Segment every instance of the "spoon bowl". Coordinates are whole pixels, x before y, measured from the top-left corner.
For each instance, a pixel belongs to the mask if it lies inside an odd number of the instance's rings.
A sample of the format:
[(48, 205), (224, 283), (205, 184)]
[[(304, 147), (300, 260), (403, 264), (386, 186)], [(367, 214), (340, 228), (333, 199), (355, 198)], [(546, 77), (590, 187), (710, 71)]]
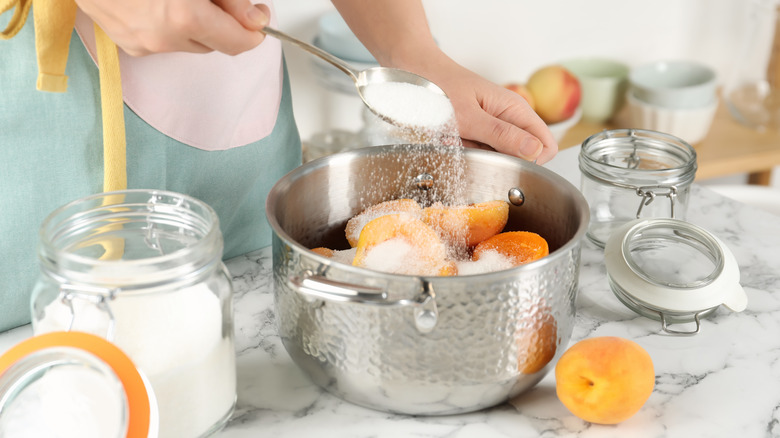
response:
[(408, 84), (424, 88), (438, 95), (447, 97), (443, 90), (431, 81), (421, 76), (404, 70), (386, 67), (374, 67), (362, 70), (358, 70), (341, 59), (315, 46), (302, 41), (276, 29), (266, 26), (260, 31), (268, 35), (289, 42), (310, 53), (321, 58), (334, 66), (349, 76), (355, 84), (358, 95), (369, 110), (384, 121), (398, 127), (409, 127), (409, 124), (399, 121), (377, 109), (366, 97), (366, 91), (369, 87), (382, 84), (395, 83)]

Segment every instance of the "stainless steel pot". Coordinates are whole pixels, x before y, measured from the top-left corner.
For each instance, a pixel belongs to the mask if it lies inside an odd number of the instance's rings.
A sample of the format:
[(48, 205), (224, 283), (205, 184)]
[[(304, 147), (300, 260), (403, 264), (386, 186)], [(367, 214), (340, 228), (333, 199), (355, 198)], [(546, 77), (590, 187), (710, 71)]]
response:
[[(547, 169), (512, 157), (489, 151), (402, 145), (359, 149), (312, 161), (283, 177), (271, 190), (265, 207), (273, 232), (273, 263), (276, 321), (282, 341), (296, 364), (316, 383), (344, 400), (383, 411), (419, 415), (441, 415), (473, 411), (496, 405), (534, 386), (555, 363), (570, 339), (574, 321), (581, 243), (589, 221), (588, 205), (576, 187)], [(312, 247), (349, 248), (343, 231), (347, 220), (368, 206), (390, 199), (412, 196), (422, 203), (452, 200), (455, 193), (470, 203), (505, 198), (511, 202), (508, 229), (534, 231), (547, 238), (551, 255), (526, 265), (493, 273), (454, 277), (423, 277), (387, 274), (338, 263), (307, 250)], [(454, 190), (465, 181), (466, 193)]]

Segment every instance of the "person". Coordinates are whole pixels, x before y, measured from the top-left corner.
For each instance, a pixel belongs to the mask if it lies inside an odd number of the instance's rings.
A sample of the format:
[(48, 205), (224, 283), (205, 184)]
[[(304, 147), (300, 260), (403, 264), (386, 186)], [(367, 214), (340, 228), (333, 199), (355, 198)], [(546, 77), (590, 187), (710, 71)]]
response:
[[(301, 163), (300, 139), (294, 121), (289, 82), (279, 41), (260, 32), (264, 26), (277, 24), (271, 0), (139, 0), (119, 2), (108, 0), (78, 0), (74, 34), (67, 47), (67, 93), (36, 92), (35, 30), (28, 22), (14, 37), (0, 43), (0, 201), (2, 205), (0, 251), (0, 331), (30, 322), (29, 297), (38, 274), (36, 258), (37, 231), (45, 217), (60, 205), (102, 190), (103, 172), (99, 76), (93, 25), (97, 25), (118, 47), (125, 118), (127, 188), (163, 189), (189, 194), (206, 202), (217, 211), (225, 241), (225, 259), (267, 246), (272, 238), (263, 207), (269, 189), (280, 177)], [(543, 164), (554, 156), (558, 147), (548, 128), (521, 97), (459, 65), (438, 48), (432, 36), (421, 0), (332, 0), (339, 13), (381, 65), (403, 69), (424, 76), (441, 87), (451, 99), (464, 146), (487, 148)], [(7, 13), (0, 16), (0, 30), (15, 20)]]

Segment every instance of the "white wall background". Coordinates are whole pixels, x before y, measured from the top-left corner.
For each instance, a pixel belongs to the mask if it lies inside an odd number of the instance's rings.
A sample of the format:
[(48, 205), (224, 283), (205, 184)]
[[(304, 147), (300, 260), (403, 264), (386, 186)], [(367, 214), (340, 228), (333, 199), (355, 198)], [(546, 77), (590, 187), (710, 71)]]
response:
[[(732, 73), (734, 59), (749, 28), (749, 0), (480, 0), (423, 0), (433, 34), (442, 49), (458, 62), (494, 82), (524, 81), (538, 67), (567, 58), (587, 56), (605, 56), (621, 60), (630, 66), (661, 59), (691, 59), (706, 63), (717, 70), (721, 86)], [(359, 102), (334, 102), (334, 94), (318, 83), (312, 64), (312, 57), (300, 50), (285, 45), (285, 53), (291, 77), (294, 109), (303, 140), (338, 125), (349, 128), (361, 123)], [(306, 41), (312, 41), (317, 31), (317, 21), (321, 14), (334, 9), (329, 0), (275, 0), (279, 28)], [(340, 120), (334, 120), (333, 105), (341, 109)], [(773, 184), (780, 186), (780, 179), (776, 170)]]

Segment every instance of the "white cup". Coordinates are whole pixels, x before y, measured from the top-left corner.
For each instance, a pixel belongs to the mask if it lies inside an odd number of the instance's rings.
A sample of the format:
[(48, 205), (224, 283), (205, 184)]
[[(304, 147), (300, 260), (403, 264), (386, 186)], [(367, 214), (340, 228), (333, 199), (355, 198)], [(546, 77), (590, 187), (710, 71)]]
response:
[(580, 82), (582, 89), (582, 97), (581, 106), (584, 120), (597, 123), (605, 122), (614, 116), (624, 104), (628, 80), (629, 68), (624, 64), (615, 60), (593, 57), (595, 58), (581, 58), (568, 60), (560, 63), (576, 76)]

